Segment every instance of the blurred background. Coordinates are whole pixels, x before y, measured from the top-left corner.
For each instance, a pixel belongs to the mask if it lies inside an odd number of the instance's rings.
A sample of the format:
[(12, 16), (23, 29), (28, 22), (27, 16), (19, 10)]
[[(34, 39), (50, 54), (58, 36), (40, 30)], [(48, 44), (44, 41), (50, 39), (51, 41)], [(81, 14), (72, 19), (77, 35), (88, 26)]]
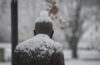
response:
[[(65, 65), (100, 65), (100, 0), (18, 0), (18, 39), (19, 43), (23, 42), (23, 41), (33, 37), (34, 36), (33, 32), (34, 28), (34, 22), (39, 15), (40, 12), (44, 11), (48, 11), (49, 15), (54, 22), (54, 31), (53, 40), (60, 42), (64, 47), (64, 53), (65, 61)], [(11, 65), (11, 0), (0, 0), (0, 65)]]

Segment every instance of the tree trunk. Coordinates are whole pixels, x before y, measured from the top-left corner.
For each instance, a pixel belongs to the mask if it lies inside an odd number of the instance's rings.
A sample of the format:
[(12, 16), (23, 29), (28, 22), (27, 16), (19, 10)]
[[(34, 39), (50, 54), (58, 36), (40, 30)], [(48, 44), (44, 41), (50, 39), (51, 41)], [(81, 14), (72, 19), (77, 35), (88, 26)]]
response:
[(76, 59), (78, 58), (77, 51), (77, 42), (74, 47), (73, 45), (72, 52), (72, 57)]
[(4, 62), (4, 49), (2, 48), (0, 48), (0, 61)]
[(72, 58), (73, 58), (77, 59), (78, 57), (77, 53), (77, 49), (78, 41), (79, 39), (73, 35), (73, 36), (70, 41), (70, 46), (72, 50)]

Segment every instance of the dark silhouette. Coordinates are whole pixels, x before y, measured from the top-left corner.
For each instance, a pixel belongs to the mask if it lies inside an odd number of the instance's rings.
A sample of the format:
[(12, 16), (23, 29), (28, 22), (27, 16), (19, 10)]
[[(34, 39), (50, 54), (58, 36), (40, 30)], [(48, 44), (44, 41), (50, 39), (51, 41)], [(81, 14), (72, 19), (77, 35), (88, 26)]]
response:
[(53, 28), (53, 27), (52, 23), (48, 22), (47, 23), (43, 22), (44, 23), (36, 23), (34, 33), (34, 35), (41, 34), (47, 34), (51, 39), (53, 34), (54, 33)]
[[(64, 62), (64, 56), (62, 50), (62, 46), (58, 43), (55, 42), (51, 39), (53, 34), (53, 24), (51, 22), (47, 22), (43, 21), (44, 22), (37, 22), (35, 25), (34, 35), (36, 36), (31, 39), (24, 42), (20, 44), (18, 44), (18, 46), (16, 48), (14, 55), (15, 56), (14, 61), (16, 62), (15, 65), (65, 65)], [(34, 49), (35, 44), (37, 44), (39, 45), (40, 43), (40, 47), (35, 47)], [(42, 40), (39, 40), (41, 38), (38, 38), (39, 36), (42, 37)], [(24, 46), (24, 49), (20, 49), (20, 48)], [(45, 39), (47, 38), (49, 39), (49, 43), (48, 40)], [(27, 45), (29, 44), (33, 44), (33, 46), (31, 45)], [(28, 47), (29, 46), (33, 49), (31, 49)], [(36, 38), (36, 40), (33, 39)], [(38, 39), (38, 43), (37, 42)], [(27, 51), (24, 51), (25, 50)]]
[(13, 61), (14, 57), (14, 51), (16, 47), (16, 46), (18, 43), (18, 0), (11, 0), (11, 31), (12, 37), (11, 35), (12, 42), (11, 40), (12, 46), (12, 65), (14, 65), (16, 63)]

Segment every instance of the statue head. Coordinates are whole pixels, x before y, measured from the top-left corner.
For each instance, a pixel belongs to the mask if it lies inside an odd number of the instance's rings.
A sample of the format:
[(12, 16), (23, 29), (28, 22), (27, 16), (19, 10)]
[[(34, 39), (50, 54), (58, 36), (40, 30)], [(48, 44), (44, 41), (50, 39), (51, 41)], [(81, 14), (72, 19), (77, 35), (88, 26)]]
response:
[(40, 18), (39, 16), (35, 22), (35, 26), (34, 35), (41, 34), (45, 34), (49, 36), (51, 39), (52, 37), (54, 32), (53, 29), (53, 23), (51, 19), (48, 15), (48, 12), (42, 12), (42, 15), (41, 13)]

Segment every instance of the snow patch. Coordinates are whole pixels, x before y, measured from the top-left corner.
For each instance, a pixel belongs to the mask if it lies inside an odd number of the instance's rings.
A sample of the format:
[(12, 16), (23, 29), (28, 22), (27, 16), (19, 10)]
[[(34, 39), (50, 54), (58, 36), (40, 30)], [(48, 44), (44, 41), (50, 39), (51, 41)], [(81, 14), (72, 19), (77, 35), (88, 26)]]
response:
[(31, 55), (31, 51), (35, 52), (37, 50), (35, 49), (43, 50), (39, 52), (41, 53), (37, 56), (42, 56), (43, 55), (47, 52), (50, 54), (48, 55), (52, 55), (55, 51), (57, 53), (62, 51), (62, 45), (56, 42), (49, 38), (49, 36), (44, 34), (39, 34), (34, 37), (30, 39), (23, 42), (24, 43), (19, 43), (17, 47), (16, 48), (15, 52), (19, 52), (20, 51), (28, 53), (29, 57)]
[(41, 22), (39, 23), (46, 22), (51, 22), (53, 25), (53, 22), (49, 16), (48, 12), (47, 11), (43, 11), (39, 14), (41, 15), (36, 19), (35, 23)]

